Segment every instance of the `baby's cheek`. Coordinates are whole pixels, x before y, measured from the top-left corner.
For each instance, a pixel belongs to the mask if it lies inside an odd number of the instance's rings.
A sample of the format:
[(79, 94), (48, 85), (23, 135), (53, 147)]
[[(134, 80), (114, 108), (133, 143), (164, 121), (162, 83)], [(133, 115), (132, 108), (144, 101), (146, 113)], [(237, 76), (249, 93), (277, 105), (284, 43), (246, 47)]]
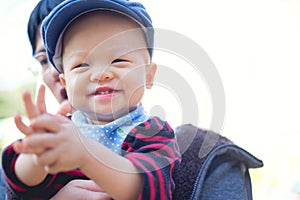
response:
[(129, 103), (131, 106), (136, 105), (141, 102), (142, 99), (144, 95), (145, 89), (144, 85), (143, 87), (140, 87), (133, 92), (131, 94), (129, 98)]

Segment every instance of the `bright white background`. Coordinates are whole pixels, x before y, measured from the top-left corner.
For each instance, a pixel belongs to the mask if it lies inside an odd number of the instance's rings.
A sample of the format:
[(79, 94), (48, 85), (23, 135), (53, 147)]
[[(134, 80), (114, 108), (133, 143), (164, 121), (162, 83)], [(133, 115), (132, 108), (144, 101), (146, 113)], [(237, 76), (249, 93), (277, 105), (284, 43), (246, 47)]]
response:
[[(214, 63), (221, 77), (225, 91), (226, 99), (226, 117), (221, 134), (231, 139), (236, 143), (264, 161), (265, 167), (254, 172), (254, 191), (255, 199), (295, 199), (295, 191), (300, 189), (295, 183), (300, 181), (300, 152), (298, 147), (300, 130), (299, 123), (300, 113), (300, 0), (212, 0), (208, 1), (190, 0), (181, 1), (175, 0), (140, 0), (148, 10), (152, 18), (155, 27), (173, 30), (183, 34), (195, 41), (205, 50)], [(23, 82), (33, 78), (27, 69), (31, 51), (26, 33), (26, 25), (30, 11), (37, 1), (33, 0), (20, 1), (14, 0), (10, 1), (0, 0), (0, 42), (2, 50), (0, 56), (1, 60), (0, 69), (0, 88), (13, 88)], [(204, 128), (209, 128), (212, 114), (210, 97), (203, 81), (199, 76), (199, 83), (191, 83), (195, 90), (200, 92), (196, 94), (200, 102), (199, 109), (201, 119), (198, 125)], [(171, 96), (168, 101), (162, 101), (162, 106), (165, 110), (166, 118), (175, 125), (180, 124), (180, 104)], [(154, 86), (152, 103), (160, 99), (162, 93), (168, 93), (160, 88)], [(160, 64), (171, 66), (181, 63), (170, 60), (164, 60), (158, 56)], [(186, 73), (184, 77), (188, 79), (194, 75)], [(174, 110), (179, 113), (174, 115)]]

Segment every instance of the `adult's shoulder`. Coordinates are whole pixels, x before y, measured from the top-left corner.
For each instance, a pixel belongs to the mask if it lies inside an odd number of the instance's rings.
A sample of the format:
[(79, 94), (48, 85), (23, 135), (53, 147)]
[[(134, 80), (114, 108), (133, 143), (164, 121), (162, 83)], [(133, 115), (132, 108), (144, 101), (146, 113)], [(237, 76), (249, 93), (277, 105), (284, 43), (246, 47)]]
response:
[[(207, 195), (215, 194), (216, 195), (220, 195), (211, 191), (215, 190), (221, 192), (234, 188), (232, 184), (242, 181), (241, 186), (239, 189), (241, 191), (236, 190), (230, 195), (231, 199), (235, 199), (233, 195), (240, 194), (242, 189), (243, 190), (250, 194), (241, 194), (251, 196), (251, 182), (248, 170), (250, 168), (258, 168), (263, 166), (263, 162), (246, 150), (235, 144), (229, 139), (219, 134), (212, 131), (199, 128), (190, 124), (186, 124), (179, 126), (176, 130), (176, 137), (182, 156), (181, 164), (174, 170), (174, 178), (176, 185), (174, 193), (176, 199), (191, 197), (191, 199), (196, 199), (207, 191), (207, 185), (212, 184), (211, 190)], [(227, 187), (228, 180), (234, 180), (237, 182), (231, 182)], [(220, 196), (224, 199), (224, 195)], [(217, 198), (216, 196), (211, 198)]]

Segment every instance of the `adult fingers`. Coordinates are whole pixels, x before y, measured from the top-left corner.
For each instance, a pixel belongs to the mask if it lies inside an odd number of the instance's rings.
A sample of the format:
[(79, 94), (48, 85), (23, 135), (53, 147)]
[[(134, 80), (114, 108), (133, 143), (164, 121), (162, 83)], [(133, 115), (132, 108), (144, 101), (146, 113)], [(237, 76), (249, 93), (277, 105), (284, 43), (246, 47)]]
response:
[(112, 199), (109, 194), (108, 194), (104, 192), (99, 192), (89, 191), (85, 191), (86, 195), (85, 193), (85, 196), (82, 196), (82, 199), (87, 199), (102, 200), (110, 200)]
[(106, 193), (102, 191), (95, 191), (89, 190), (84, 188), (87, 183), (87, 181), (92, 182), (94, 181), (89, 180), (82, 180), (76, 179), (78, 180), (73, 180), (71, 181), (60, 190), (51, 200), (67, 199), (80, 200), (84, 199), (103, 200), (111, 200), (111, 197)]
[(77, 186), (77, 187), (91, 191), (100, 192), (104, 192), (104, 190), (97, 184), (92, 180), (73, 180), (78, 182), (76, 182)]

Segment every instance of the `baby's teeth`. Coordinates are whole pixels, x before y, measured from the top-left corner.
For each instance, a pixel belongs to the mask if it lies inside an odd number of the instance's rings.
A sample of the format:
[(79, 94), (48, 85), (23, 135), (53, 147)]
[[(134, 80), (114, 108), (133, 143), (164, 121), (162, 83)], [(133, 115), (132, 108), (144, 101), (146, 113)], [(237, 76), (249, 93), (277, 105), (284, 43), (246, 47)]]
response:
[(101, 92), (102, 95), (109, 94), (109, 91), (103, 91), (105, 92)]

